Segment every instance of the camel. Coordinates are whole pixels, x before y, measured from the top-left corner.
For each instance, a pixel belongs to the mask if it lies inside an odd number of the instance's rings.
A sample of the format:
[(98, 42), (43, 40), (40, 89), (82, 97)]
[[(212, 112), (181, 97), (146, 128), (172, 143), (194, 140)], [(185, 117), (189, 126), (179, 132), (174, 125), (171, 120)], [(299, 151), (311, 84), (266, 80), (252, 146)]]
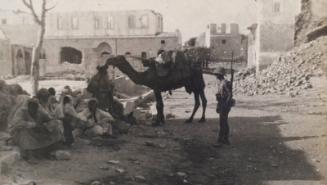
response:
[(174, 63), (169, 71), (168, 75), (162, 76), (158, 75), (157, 68), (155, 67), (155, 63), (154, 58), (150, 59), (143, 59), (143, 64), (149, 66), (147, 70), (143, 72), (139, 72), (134, 69), (133, 68), (124, 56), (120, 55), (107, 59), (104, 67), (108, 67), (110, 65), (117, 67), (120, 71), (127, 75), (133, 82), (137, 84), (146, 86), (153, 90), (155, 95), (156, 102), (157, 116), (153, 126), (159, 126), (165, 124), (164, 111), (164, 105), (162, 96), (161, 92), (169, 91), (180, 88), (185, 87), (186, 91), (191, 94), (192, 93), (194, 94), (195, 104), (191, 115), (185, 122), (190, 124), (193, 120), (194, 116), (198, 109), (200, 105), (200, 98), (202, 103), (202, 116), (199, 122), (206, 122), (205, 114), (207, 103), (207, 101), (204, 90), (205, 88), (205, 83), (203, 77), (202, 70), (198, 68), (192, 67), (194, 63), (198, 62), (199, 58), (188, 54), (188, 52), (178, 51), (174, 51), (174, 55), (169, 55), (175, 57), (169, 57)]

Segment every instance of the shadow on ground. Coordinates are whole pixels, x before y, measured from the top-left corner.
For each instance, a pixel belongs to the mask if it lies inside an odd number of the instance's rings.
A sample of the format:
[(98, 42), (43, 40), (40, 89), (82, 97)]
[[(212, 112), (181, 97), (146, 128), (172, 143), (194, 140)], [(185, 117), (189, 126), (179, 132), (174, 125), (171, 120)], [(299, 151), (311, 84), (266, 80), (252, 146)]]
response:
[(300, 140), (312, 139), (318, 136), (290, 137), (284, 137), (281, 135), (279, 125), (286, 124), (279, 116), (267, 116), (263, 117), (230, 117), (230, 123), (232, 130), (232, 147), (214, 148), (212, 145), (216, 139), (218, 119), (212, 119), (204, 124), (196, 123), (189, 125), (180, 124), (183, 120), (172, 120), (166, 129), (173, 130), (178, 137), (182, 148), (182, 160), (176, 161), (172, 164), (172, 172), (182, 171), (188, 174), (187, 182), (183, 182), (184, 179), (176, 176), (163, 176), (159, 173), (151, 172), (153, 176), (152, 180), (162, 185), (183, 184), (202, 184), (213, 185), (226, 184), (261, 185), (268, 181), (289, 181), (296, 180), (315, 181), (321, 179), (320, 175), (308, 161), (303, 151), (289, 148), (285, 143)]
[[(100, 181), (106, 184), (145, 184), (168, 185), (181, 185), (185, 184), (194, 185), (200, 184), (211, 185), (263, 185), (270, 181), (319, 181), (322, 177), (309, 162), (306, 157), (303, 151), (290, 148), (287, 143), (295, 141), (312, 139), (317, 136), (289, 137), (282, 137), (279, 125), (287, 124), (282, 120), (280, 116), (265, 116), (263, 117), (230, 117), (230, 123), (232, 132), (231, 135), (232, 146), (217, 148), (213, 146), (215, 142), (218, 131), (218, 119), (211, 119), (204, 123), (183, 124), (183, 120), (169, 120), (163, 130), (168, 133), (171, 133), (169, 137), (162, 138), (168, 143), (172, 141), (176, 142), (179, 149), (173, 151), (168, 145), (165, 149), (148, 151), (145, 147), (142, 152), (151, 152), (147, 156), (150, 161), (154, 158), (161, 159), (159, 164), (147, 165), (142, 166), (142, 170), (145, 178), (145, 180), (140, 181), (134, 178), (132, 174), (126, 174), (122, 176), (111, 176), (105, 177)], [(178, 157), (170, 154), (172, 152), (178, 153)], [(147, 138), (154, 141), (159, 138)], [(148, 127), (149, 131), (154, 128)]]

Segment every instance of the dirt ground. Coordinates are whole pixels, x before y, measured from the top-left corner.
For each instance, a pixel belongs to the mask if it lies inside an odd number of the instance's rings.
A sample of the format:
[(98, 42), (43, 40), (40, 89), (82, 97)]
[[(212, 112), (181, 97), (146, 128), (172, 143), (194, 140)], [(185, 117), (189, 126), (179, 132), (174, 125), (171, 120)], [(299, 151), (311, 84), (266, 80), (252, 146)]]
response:
[[(118, 185), (247, 185), (314, 185), (325, 184), (325, 178), (327, 174), (327, 139), (326, 135), (327, 103), (326, 79), (313, 79), (316, 88), (294, 98), (283, 96), (270, 96), (236, 97), (237, 104), (230, 114), (229, 122), (231, 127), (231, 141), (232, 145), (220, 148), (212, 147), (217, 138), (218, 129), (218, 116), (215, 112), (214, 83), (215, 78), (205, 75), (207, 86), (206, 92), (208, 100), (207, 123), (202, 123), (184, 124), (184, 121), (190, 113), (193, 107), (193, 96), (185, 93), (183, 89), (173, 91), (173, 96), (167, 96), (165, 102), (165, 111), (177, 117), (167, 120), (166, 126), (157, 129), (147, 125), (138, 125), (131, 128), (128, 134), (115, 139), (78, 140), (71, 150), (72, 159), (68, 161), (60, 161), (42, 160), (33, 165), (20, 160), (14, 167), (13, 174), (15, 180), (24, 179), (29, 179), (43, 185), (87, 185), (91, 184)], [(199, 111), (196, 117), (200, 117)]]

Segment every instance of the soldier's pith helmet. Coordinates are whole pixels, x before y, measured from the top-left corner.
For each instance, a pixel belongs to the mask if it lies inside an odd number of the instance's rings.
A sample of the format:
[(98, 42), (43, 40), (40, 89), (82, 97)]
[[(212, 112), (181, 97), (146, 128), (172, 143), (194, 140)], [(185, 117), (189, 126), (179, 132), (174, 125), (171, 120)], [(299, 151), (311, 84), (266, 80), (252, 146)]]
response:
[(225, 69), (222, 67), (218, 67), (212, 72), (216, 75), (218, 75), (219, 74), (224, 76), (225, 74)]

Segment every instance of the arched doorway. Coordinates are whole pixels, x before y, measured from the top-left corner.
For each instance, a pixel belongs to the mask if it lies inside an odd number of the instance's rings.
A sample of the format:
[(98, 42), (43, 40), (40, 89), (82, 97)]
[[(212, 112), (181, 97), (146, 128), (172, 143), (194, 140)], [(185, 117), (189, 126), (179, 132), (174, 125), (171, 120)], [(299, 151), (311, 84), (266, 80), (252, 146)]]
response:
[(18, 49), (15, 57), (16, 61), (16, 71), (17, 73), (15, 74), (20, 75), (24, 75), (25, 73), (25, 68), (26, 68), (25, 64), (24, 55), (22, 49)]
[[(110, 57), (112, 54), (112, 50), (111, 46), (107, 43), (105, 42), (101, 42), (95, 49), (94, 47), (94, 51), (97, 57), (96, 65), (103, 65), (106, 59)], [(111, 66), (109, 66), (108, 70), (109, 78), (112, 79), (114, 78), (114, 73), (115, 75), (114, 68)]]
[(101, 58), (108, 56), (110, 56), (112, 54), (112, 50), (111, 46), (107, 43), (105, 42), (100, 43), (95, 49), (94, 49), (97, 54), (98, 57)]
[(32, 61), (30, 60), (32, 60), (30, 52), (26, 51), (24, 52), (25, 54), (25, 70), (26, 68), (25, 74), (27, 75), (31, 74), (31, 65)]

